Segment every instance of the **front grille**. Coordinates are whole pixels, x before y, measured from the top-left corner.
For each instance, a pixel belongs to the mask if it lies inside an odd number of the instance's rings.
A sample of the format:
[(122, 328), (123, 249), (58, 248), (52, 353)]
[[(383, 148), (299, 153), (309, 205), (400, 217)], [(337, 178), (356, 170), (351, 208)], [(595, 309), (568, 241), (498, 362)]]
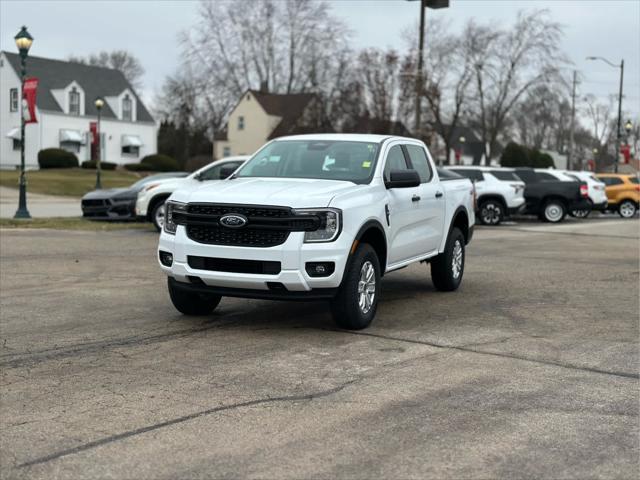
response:
[(237, 273), (256, 274), (277, 275), (281, 270), (281, 263), (274, 261), (263, 261), (219, 258), (194, 256), (188, 256), (188, 263), (191, 268), (202, 270)]
[(215, 225), (187, 225), (186, 229), (188, 237), (196, 242), (209, 244), (222, 245), (262, 247), (268, 247), (280, 245), (288, 239), (289, 232), (280, 230), (259, 230), (247, 228), (241, 229), (231, 229)]
[[(283, 244), (287, 239), (291, 231), (309, 231), (317, 229), (320, 224), (319, 217), (311, 215), (295, 215), (291, 208), (287, 207), (197, 203), (188, 205), (186, 213), (176, 212), (174, 216), (176, 223), (186, 226), (186, 234), (190, 239), (200, 243), (219, 245), (259, 247), (270, 247)], [(227, 214), (237, 214), (246, 217), (247, 224), (239, 228), (231, 228), (223, 226), (219, 223), (219, 218)]]
[(103, 199), (85, 199), (81, 201), (82, 205), (82, 206), (91, 207), (103, 206), (108, 205), (107, 200)]

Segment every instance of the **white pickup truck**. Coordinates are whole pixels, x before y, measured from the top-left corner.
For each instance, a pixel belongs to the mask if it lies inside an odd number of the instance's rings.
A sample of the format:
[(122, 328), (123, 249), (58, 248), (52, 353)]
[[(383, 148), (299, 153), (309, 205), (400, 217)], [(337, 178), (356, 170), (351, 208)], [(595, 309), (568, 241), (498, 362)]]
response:
[(213, 311), (223, 296), (287, 300), (330, 300), (334, 319), (339, 326), (348, 329), (363, 329), (374, 319), (380, 294), (382, 276), (416, 262), (430, 262), (433, 285), (439, 290), (450, 291), (457, 289), (463, 277), (466, 246), (473, 236), (475, 191), (469, 179), (453, 179), (441, 182), (426, 146), (416, 139), (380, 135), (318, 134), (285, 137), (270, 141), (229, 178), (210, 185), (178, 190), (167, 201), (164, 227), (159, 239), (158, 262), (167, 276), (170, 297), (177, 310), (187, 315), (204, 315)]

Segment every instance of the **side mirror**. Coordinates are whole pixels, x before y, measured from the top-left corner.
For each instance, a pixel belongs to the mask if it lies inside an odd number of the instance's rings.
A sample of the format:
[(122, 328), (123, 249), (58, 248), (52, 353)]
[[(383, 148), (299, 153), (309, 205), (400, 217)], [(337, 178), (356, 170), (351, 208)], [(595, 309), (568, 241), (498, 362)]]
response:
[(227, 178), (234, 173), (237, 168), (238, 167), (231, 165), (227, 165), (229, 166), (222, 166), (220, 170), (220, 179), (225, 179)]
[(200, 181), (202, 180), (202, 174), (200, 173), (197, 174), (193, 176), (195, 177), (193, 177), (195, 180)]
[(418, 172), (415, 170), (391, 170), (390, 174), (390, 178), (385, 183), (386, 189), (397, 188), (405, 188), (416, 187), (420, 185), (420, 178)]

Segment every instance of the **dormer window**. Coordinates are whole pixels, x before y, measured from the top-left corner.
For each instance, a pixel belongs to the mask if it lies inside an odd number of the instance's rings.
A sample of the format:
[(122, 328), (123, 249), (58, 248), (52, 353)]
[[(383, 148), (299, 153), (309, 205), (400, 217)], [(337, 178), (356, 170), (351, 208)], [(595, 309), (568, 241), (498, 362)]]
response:
[(71, 115), (80, 116), (80, 94), (74, 86), (69, 93), (69, 114)]
[(129, 95), (130, 94), (126, 94), (122, 101), (122, 120), (128, 121), (132, 121), (132, 101)]

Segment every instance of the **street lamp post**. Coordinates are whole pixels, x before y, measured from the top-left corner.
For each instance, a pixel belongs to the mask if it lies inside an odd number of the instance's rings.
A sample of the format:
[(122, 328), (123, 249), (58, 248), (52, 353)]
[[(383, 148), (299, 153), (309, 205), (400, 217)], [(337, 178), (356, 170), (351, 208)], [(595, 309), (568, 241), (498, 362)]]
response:
[(25, 129), (24, 106), (24, 88), (26, 73), (26, 60), (30, 48), (33, 42), (33, 38), (27, 30), (26, 26), (23, 26), (18, 34), (14, 37), (17, 48), (18, 48), (21, 60), (21, 94), (20, 98), (21, 132), (20, 140), (21, 158), (20, 168), (19, 191), (19, 205), (14, 217), (17, 219), (27, 219), (31, 218), (30, 214), (27, 208), (26, 195), (25, 157)]
[(99, 97), (95, 100), (95, 106), (97, 111), (96, 146), (97, 153), (96, 166), (96, 180), (95, 189), (102, 189), (101, 182), (101, 110), (104, 105), (104, 100)]
[(586, 58), (589, 60), (600, 60), (615, 68), (620, 68), (619, 98), (618, 99), (618, 112), (616, 136), (614, 169), (615, 173), (618, 173), (618, 165), (620, 150), (621, 125), (622, 105), (623, 88), (624, 66), (624, 59), (622, 59), (620, 64), (618, 65), (602, 57), (597, 57), (591, 56)]

